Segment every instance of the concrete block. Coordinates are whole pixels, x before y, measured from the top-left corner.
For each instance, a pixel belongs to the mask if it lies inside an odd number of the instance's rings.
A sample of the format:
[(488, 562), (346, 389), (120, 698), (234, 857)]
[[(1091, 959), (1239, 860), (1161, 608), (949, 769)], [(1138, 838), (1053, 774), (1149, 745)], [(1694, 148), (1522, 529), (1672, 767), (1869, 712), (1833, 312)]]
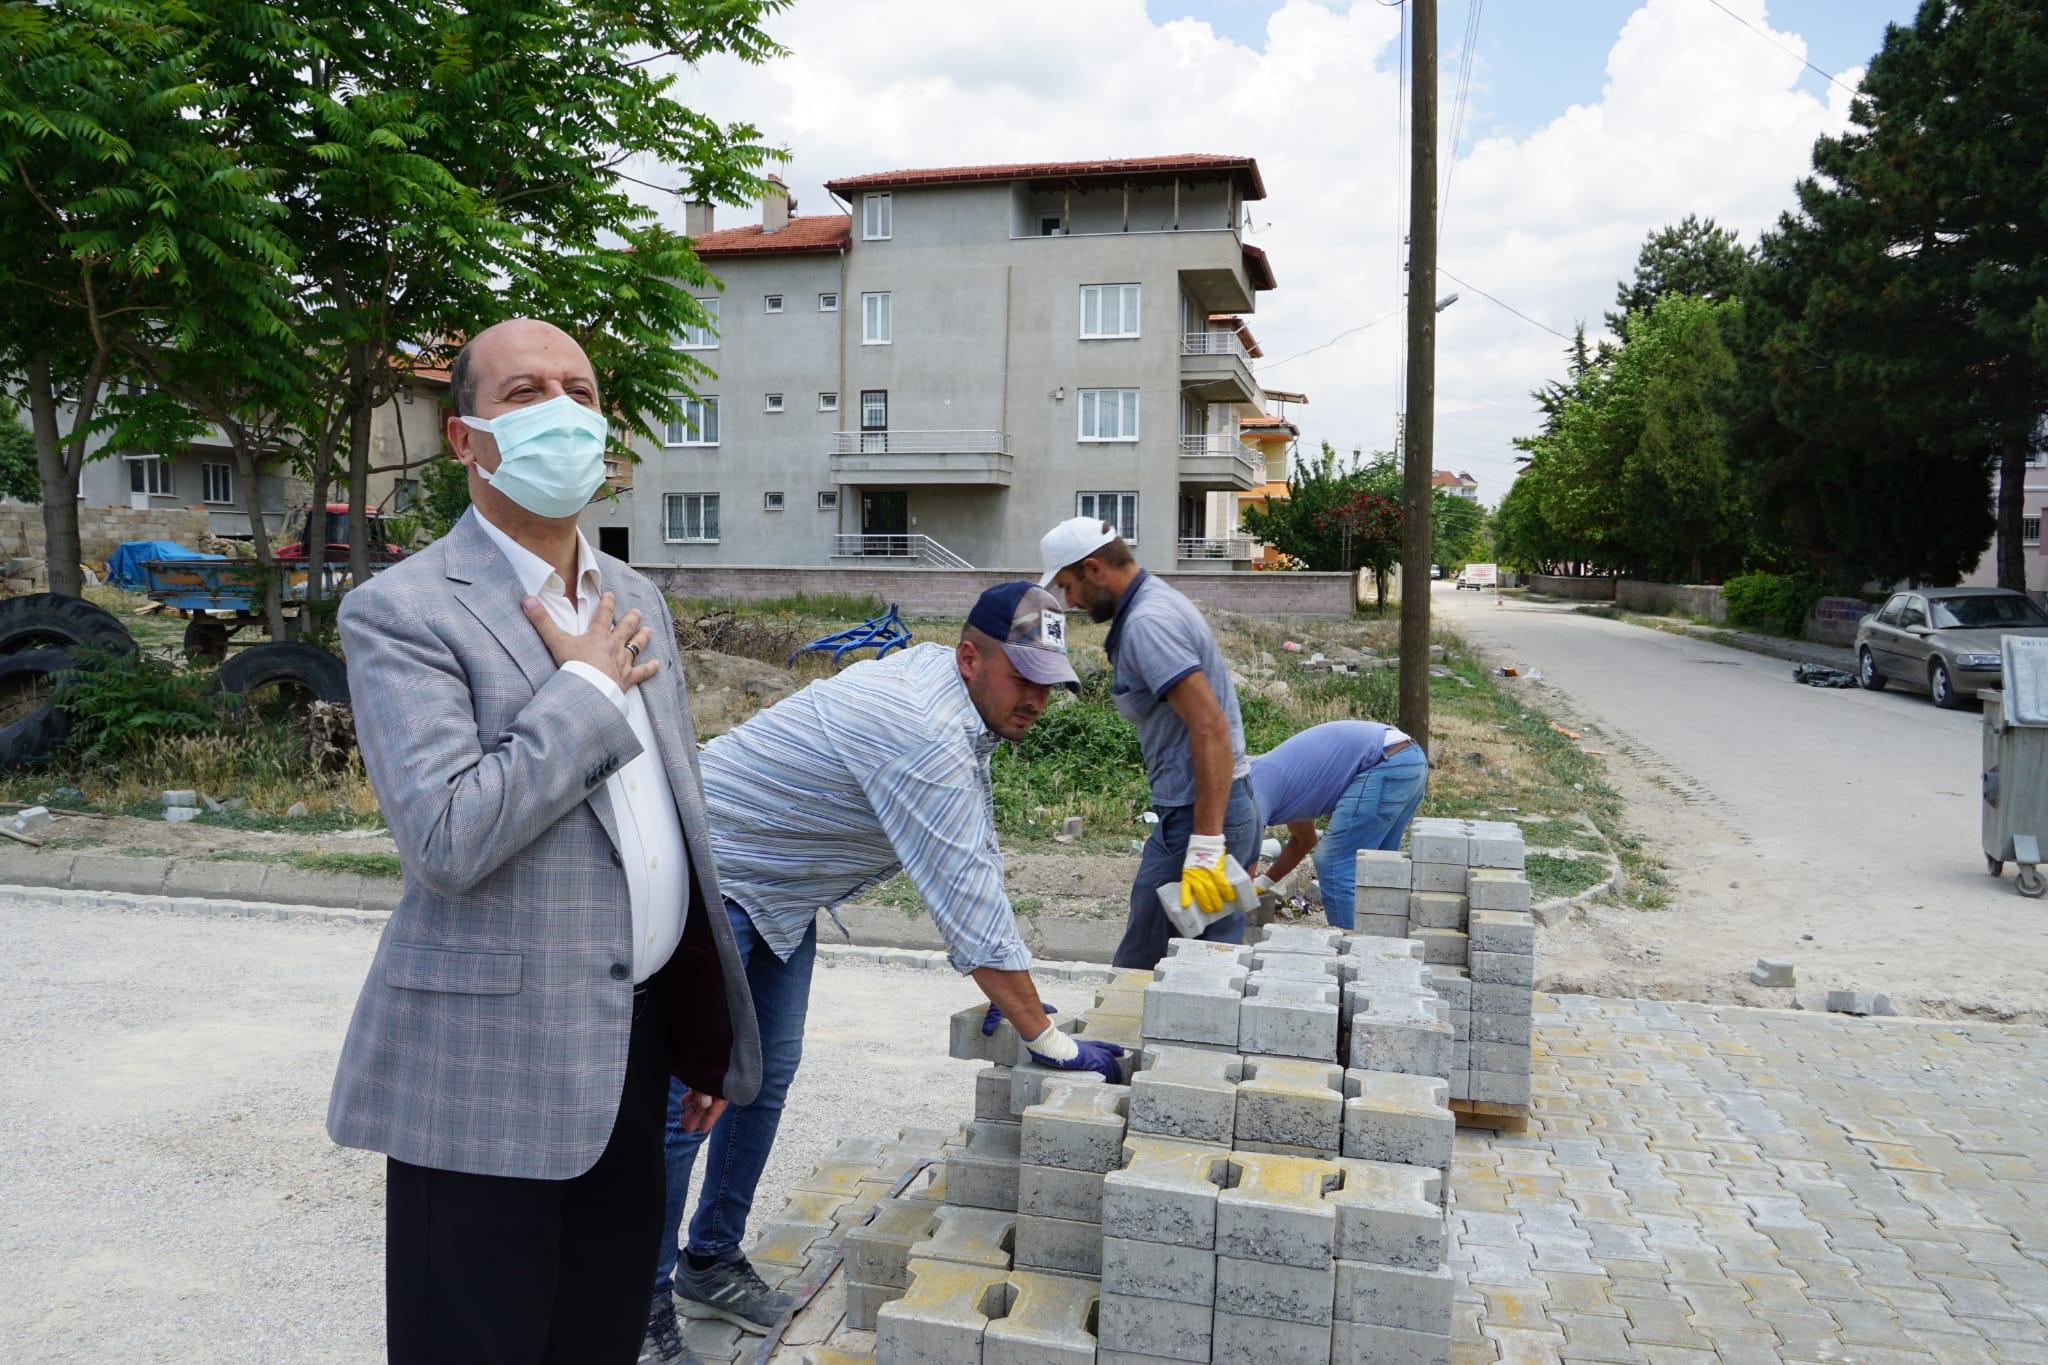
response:
[(1250, 978), (1240, 1010), (1239, 1048), (1241, 1052), (1337, 1061), (1342, 986), (1338, 981), (1318, 982), (1260, 975)]
[[(1359, 913), (1355, 915), (1356, 932), (1364, 937), (1405, 941), (1409, 927), (1408, 919), (1404, 908), (1399, 914), (1379, 914)], [(1402, 893), (1405, 907), (1406, 893)]]
[(1467, 1100), (1471, 1098), (1469, 1083), (1469, 1066), (1456, 1066), (1448, 1077), (1449, 1097), (1454, 1100)]
[(981, 1365), (1094, 1365), (1098, 1343), (1092, 1328), (1100, 1291), (1093, 1281), (1065, 1276), (1016, 1271), (1009, 1276), (1008, 1313), (989, 1322), (983, 1336)]
[(1218, 1256), (1215, 1306), (1218, 1312), (1285, 1322), (1327, 1326), (1332, 1320), (1335, 1266), (1331, 1263), (1315, 1269), (1272, 1262)]
[(1422, 944), (1424, 961), (1431, 964), (1465, 965), (1468, 961), (1469, 943), (1466, 933), (1455, 929), (1411, 928), (1410, 938)]
[(975, 1004), (964, 1008), (951, 1016), (949, 1036), (949, 1055), (957, 1059), (989, 1062), (1007, 1066), (1016, 1062), (1022, 1053), (1021, 1044), (1015, 1029), (1007, 1019), (1000, 1021), (992, 1035), (985, 1036), (980, 1032), (989, 1007), (985, 1004)]
[(841, 1204), (832, 1214), (832, 1223), (836, 1233), (843, 1235), (844, 1231), (865, 1225), (882, 1200), (889, 1196), (889, 1186), (877, 1182), (863, 1181), (855, 1197)]
[(1533, 904), (1532, 890), (1525, 874), (1519, 871), (1475, 868), (1468, 873), (1466, 892), (1472, 910), (1493, 910), (1527, 913)]
[(1014, 1212), (1016, 1208), (1020, 1141), (1019, 1124), (989, 1123), (977, 1120), (969, 1126), (968, 1146), (947, 1153), (948, 1200), (955, 1205)]
[(1369, 1072), (1394, 1072), (1440, 1078), (1448, 1073), (1453, 1039), (1445, 1010), (1440, 1020), (1437, 1013), (1442, 1006), (1432, 998), (1427, 1008), (1418, 1000), (1387, 996), (1352, 1014), (1348, 1066)]
[(1470, 1041), (1477, 1043), (1493, 1043), (1516, 1044), (1525, 1048), (1529, 1046), (1532, 1034), (1532, 1017), (1528, 1014), (1473, 1013), (1471, 1016)]
[(1445, 1262), (1446, 1216), (1442, 1203), (1442, 1179), (1438, 1171), (1429, 1167), (1345, 1158), (1335, 1162), (1342, 1176), (1342, 1185), (1324, 1196), (1337, 1213), (1333, 1254), (1339, 1259), (1427, 1270)]
[(1337, 983), (1347, 978), (1351, 960), (1341, 955), (1304, 954), (1273, 951), (1261, 948), (1254, 956), (1253, 974), (1247, 985), (1248, 993), (1252, 983), (1262, 977)]
[(1202, 939), (1174, 938), (1169, 940), (1166, 958), (1161, 961), (1156, 976), (1163, 976), (1189, 964), (1197, 966), (1250, 967), (1253, 948), (1248, 944), (1236, 944)]
[(1102, 1235), (1209, 1249), (1214, 1247), (1219, 1186), (1228, 1178), (1231, 1154), (1227, 1148), (1172, 1139), (1128, 1135), (1125, 1142), (1126, 1166), (1105, 1176), (1102, 1211)]
[(1531, 1049), (1525, 1044), (1486, 1042), (1471, 1043), (1470, 1066), (1471, 1070), (1509, 1074), (1529, 1074)]
[(1466, 893), (1468, 870), (1465, 865), (1428, 862), (1411, 862), (1410, 889), (1415, 892), (1448, 893), (1462, 896)]
[(1410, 828), (1410, 857), (1413, 862), (1425, 862), (1463, 866), (1469, 865), (1469, 841), (1462, 822), (1444, 818), (1419, 818), (1412, 822)]
[(1145, 990), (1143, 1033), (1147, 1040), (1200, 1042), (1235, 1046), (1238, 1034), (1240, 1004), (1249, 971), (1242, 966), (1179, 970), (1165, 975)]
[(1378, 1265), (1339, 1259), (1336, 1264), (1334, 1311), (1338, 1320), (1401, 1328), (1412, 1331), (1449, 1335), (1453, 1279), (1448, 1265), (1422, 1270)]
[(1525, 865), (1525, 845), (1519, 828), (1503, 822), (1483, 822), (1467, 839), (1468, 865), (1475, 868), (1522, 870)]
[(1071, 1071), (1026, 1060), (1011, 1070), (1011, 1086), (1010, 1101), (1013, 1119), (1020, 1120), (1025, 1110), (1041, 1102), (1049, 1088), (1056, 1085), (1104, 1085), (1099, 1073)]
[(1526, 1106), (1530, 1104), (1532, 1091), (1531, 1078), (1527, 1072), (1515, 1073), (1488, 1072), (1475, 1068), (1468, 1073), (1468, 1098), (1474, 1101), (1497, 1104)]
[(1316, 1269), (1329, 1264), (1335, 1233), (1335, 1211), (1322, 1197), (1341, 1184), (1341, 1174), (1328, 1160), (1234, 1152), (1231, 1159), (1233, 1182), (1219, 1194), (1216, 1209), (1216, 1249), (1220, 1255)]
[(941, 1161), (927, 1168), (922, 1183), (914, 1180), (898, 1198), (945, 1205), (947, 1192), (946, 1169)]
[(1105, 1292), (1100, 1297), (1098, 1329), (1101, 1346), (1107, 1350), (1185, 1361), (1211, 1361), (1213, 1306), (1189, 1304)]
[(1263, 927), (1256, 948), (1265, 951), (1313, 955), (1333, 955), (1342, 951), (1344, 936), (1342, 930), (1310, 924), (1270, 924)]
[(847, 1277), (873, 1286), (906, 1287), (911, 1247), (929, 1237), (938, 1212), (934, 1206), (920, 1201), (883, 1199), (866, 1225), (848, 1230), (842, 1245)]
[(1408, 904), (1411, 891), (1406, 886), (1394, 887), (1374, 887), (1358, 886), (1354, 893), (1354, 911), (1360, 915), (1389, 916), (1398, 915), (1405, 918), (1408, 912)]
[(1457, 1066), (1457, 1057), (1461, 1046), (1471, 1041), (1471, 1021), (1475, 1016), (1466, 1011), (1452, 1010), (1446, 1019), (1453, 1032), (1453, 1067)]
[(1090, 1075), (1093, 1085), (1058, 1082), (1047, 1085), (1039, 1103), (1024, 1110), (1021, 1134), (1020, 1160), (1034, 1165), (1097, 1173), (1107, 1172), (1120, 1164), (1131, 1092), (1128, 1087), (1102, 1085), (1098, 1076)]
[(745, 1250), (751, 1261), (801, 1268), (809, 1262), (812, 1244), (829, 1239), (829, 1231), (812, 1224), (793, 1224), (769, 1220), (755, 1226), (752, 1240)]
[(1473, 952), (1470, 957), (1469, 972), (1474, 983), (1532, 987), (1534, 978), (1534, 958), (1525, 954), (1490, 952)]
[(1240, 1139), (1233, 1150), (1258, 1154), (1294, 1157), (1313, 1160), (1328, 1160), (1333, 1154), (1331, 1149), (1300, 1144), (1271, 1143), (1250, 1139)]
[(1098, 1223), (1025, 1215), (1018, 1216), (1014, 1246), (1014, 1265), (1018, 1267), (1092, 1276), (1101, 1274), (1103, 1237)]
[(1147, 1047), (1142, 1057), (1142, 1068), (1133, 1074), (1128, 1108), (1129, 1132), (1188, 1139), (1228, 1146), (1235, 1133), (1235, 1090), (1244, 1073), (1243, 1059), (1234, 1053), (1208, 1052), (1182, 1047)]
[(1467, 930), (1473, 952), (1530, 956), (1535, 952), (1534, 921), (1528, 914), (1502, 911), (1476, 911), (1471, 915)]
[(1418, 962), (1422, 961), (1421, 945), (1406, 939), (1391, 941), (1371, 936), (1351, 935), (1345, 939), (1344, 952), (1358, 962), (1361, 971), (1367, 962), (1394, 962), (1405, 958)]
[(880, 1161), (888, 1145), (888, 1140), (878, 1136), (858, 1136), (843, 1138), (829, 1155), (828, 1160), (870, 1165)]
[(1750, 981), (1755, 985), (1770, 987), (1793, 987), (1796, 983), (1796, 974), (1793, 962), (1788, 959), (1759, 959), (1749, 974)]
[(1101, 1254), (1101, 1284), (1102, 1292), (1199, 1305), (1211, 1305), (1216, 1295), (1217, 1256), (1213, 1250), (1123, 1238), (1103, 1238)]
[(161, 805), (165, 808), (197, 808), (199, 804), (198, 792), (191, 790), (168, 790), (161, 793)]
[(1111, 980), (1101, 987), (1097, 997), (1098, 1001), (1102, 998), (1102, 993), (1124, 991), (1140, 993), (1156, 979), (1156, 973), (1149, 969), (1127, 968), (1115, 968)]
[(1398, 851), (1362, 850), (1355, 857), (1355, 885), (1362, 890), (1366, 888), (1409, 890), (1411, 882), (1411, 859)]
[(1008, 1304), (1008, 1271), (949, 1263), (914, 1260), (909, 1267), (911, 1283), (903, 1296), (881, 1306), (876, 1317), (876, 1356), (903, 1365), (954, 1365), (982, 1360), (983, 1335), (990, 1319), (1006, 1311)]
[(975, 1118), (982, 1121), (1003, 1122), (1017, 1122), (1017, 1116), (1011, 1109), (1012, 1067), (1005, 1065), (987, 1065), (976, 1072)]
[(1452, 1012), (1468, 1012), (1471, 1007), (1471, 981), (1465, 969), (1452, 964), (1434, 964), (1428, 967), (1427, 983)]
[(1333, 1152), (1340, 1149), (1344, 1097), (1342, 1068), (1323, 1062), (1289, 1058), (1251, 1057), (1245, 1061), (1245, 1079), (1237, 1086), (1235, 1102), (1235, 1138), (1238, 1143), (1252, 1142)]
[(1345, 1072), (1346, 1095), (1343, 1156), (1441, 1169), (1449, 1168), (1455, 1124), (1447, 1105), (1450, 1089), (1444, 1079), (1397, 1073), (1353, 1069)]
[(824, 1232), (833, 1226), (833, 1216), (846, 1201), (846, 1197), (839, 1194), (804, 1190), (795, 1190), (775, 1216), (775, 1222), (815, 1226)]
[(853, 1330), (871, 1332), (876, 1328), (878, 1311), (882, 1305), (902, 1297), (905, 1291), (904, 1286), (885, 1286), (873, 1285), (847, 1278), (844, 1282), (846, 1297), (845, 1324)]
[(1448, 1333), (1419, 1332), (1377, 1325), (1339, 1321), (1334, 1324), (1331, 1358), (1332, 1365), (1450, 1365), (1450, 1337)]
[(1261, 1365), (1325, 1365), (1331, 1359), (1332, 1331), (1330, 1324), (1311, 1324), (1264, 1319), (1227, 1312), (1218, 1307), (1213, 1324), (1212, 1360), (1242, 1362), (1258, 1361)]
[(871, 1172), (871, 1166), (865, 1162), (834, 1161), (830, 1159), (817, 1163), (810, 1173), (796, 1183), (794, 1189), (817, 1191), (849, 1198), (858, 1193), (858, 1186)]
[[(1073, 1031), (1075, 1037), (1114, 1044), (1124, 1048), (1127, 1054), (1136, 1055), (1144, 1045), (1140, 1015), (1098, 1015), (1091, 1010), (1078, 1021)], [(1126, 1064), (1125, 1073), (1128, 1078), (1129, 1068)]]
[(1482, 982), (1474, 978), (1471, 1009), (1475, 1013), (1508, 1014), (1531, 1014), (1533, 992), (1530, 986)]
[(1017, 1216), (1012, 1213), (951, 1205), (937, 1207), (930, 1235), (910, 1246), (910, 1260), (942, 1261), (1002, 1270), (1008, 1270), (1012, 1264)]
[(1417, 891), (1410, 894), (1408, 911), (1411, 928), (1439, 930), (1465, 930), (1467, 917), (1467, 902), (1462, 894)]
[(1100, 1223), (1103, 1173), (1024, 1164), (1020, 1168), (1018, 1212), (1023, 1215)]

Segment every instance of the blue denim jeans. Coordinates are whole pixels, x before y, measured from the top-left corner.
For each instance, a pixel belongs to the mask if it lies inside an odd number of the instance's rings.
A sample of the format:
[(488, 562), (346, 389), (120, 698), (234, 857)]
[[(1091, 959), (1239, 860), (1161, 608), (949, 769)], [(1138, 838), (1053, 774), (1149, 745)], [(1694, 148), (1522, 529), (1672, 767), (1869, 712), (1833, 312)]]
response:
[(708, 1134), (683, 1131), (679, 1125), (682, 1084), (671, 1077), (665, 1143), (666, 1189), (663, 1232), (653, 1291), (655, 1298), (670, 1292), (678, 1254), (683, 1208), (699, 1148), (706, 1148), (706, 1170), (689, 1232), (688, 1249), (701, 1257), (720, 1255), (741, 1244), (758, 1183), (775, 1140), (787, 1092), (800, 1063), (816, 947), (815, 923), (786, 963), (759, 935), (746, 911), (728, 900), (723, 903), (754, 1000), (763, 1056), (763, 1079), (757, 1098), (747, 1105), (730, 1105)]
[[(1169, 939), (1177, 933), (1156, 898), (1159, 886), (1179, 882), (1192, 829), (1193, 805), (1154, 808), (1159, 820), (1143, 849), (1140, 867), (1130, 893), (1127, 928), (1112, 961), (1116, 967), (1152, 969), (1165, 954)], [(1240, 779), (1232, 784), (1223, 824), (1227, 850), (1247, 871), (1253, 869), (1259, 850), (1261, 830), (1248, 779)], [(1207, 940), (1237, 943), (1243, 941), (1244, 915), (1232, 914), (1217, 921), (1201, 936)]]
[(1360, 774), (1345, 790), (1331, 811), (1327, 829), (1312, 851), (1326, 917), (1333, 928), (1354, 929), (1356, 854), (1363, 850), (1397, 850), (1424, 796), (1429, 768), (1421, 746), (1413, 745)]

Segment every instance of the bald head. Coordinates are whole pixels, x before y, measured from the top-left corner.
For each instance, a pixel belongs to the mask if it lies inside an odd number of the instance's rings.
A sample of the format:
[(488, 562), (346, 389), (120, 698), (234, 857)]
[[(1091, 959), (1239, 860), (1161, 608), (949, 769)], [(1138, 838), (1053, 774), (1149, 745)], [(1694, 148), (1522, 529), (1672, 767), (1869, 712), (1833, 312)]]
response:
[[(451, 402), (455, 415), (492, 416), (508, 407), (544, 400), (565, 393), (593, 407), (598, 403), (594, 370), (576, 339), (552, 323), (520, 317), (495, 324), (474, 335), (460, 351), (450, 369)], [(518, 380), (553, 379), (537, 397), (520, 394)]]

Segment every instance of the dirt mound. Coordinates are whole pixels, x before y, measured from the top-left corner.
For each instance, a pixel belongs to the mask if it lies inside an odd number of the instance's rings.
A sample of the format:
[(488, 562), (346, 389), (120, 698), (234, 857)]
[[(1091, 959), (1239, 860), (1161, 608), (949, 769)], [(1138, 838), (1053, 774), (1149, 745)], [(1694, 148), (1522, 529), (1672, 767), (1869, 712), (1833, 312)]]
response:
[(752, 658), (709, 650), (683, 650), (682, 659), (693, 718), (699, 739), (720, 734), (797, 690), (801, 681), (782, 667)]
[(714, 612), (696, 617), (675, 619), (675, 631), (678, 648), (687, 655), (693, 651), (709, 651), (779, 665), (808, 638), (793, 620), (775, 617), (741, 615), (731, 612)]

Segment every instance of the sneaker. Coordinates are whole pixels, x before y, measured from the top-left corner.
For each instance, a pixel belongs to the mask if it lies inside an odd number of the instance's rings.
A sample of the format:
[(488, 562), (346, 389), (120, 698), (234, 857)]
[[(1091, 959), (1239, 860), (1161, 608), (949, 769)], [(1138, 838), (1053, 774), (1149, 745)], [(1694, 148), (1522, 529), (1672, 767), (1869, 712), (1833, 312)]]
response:
[(673, 1277), (675, 1298), (691, 1301), (706, 1312), (751, 1333), (764, 1334), (794, 1305), (793, 1296), (771, 1289), (753, 1269), (743, 1253), (734, 1249), (705, 1269), (694, 1269), (686, 1255), (676, 1265)]
[(651, 1304), (643, 1346), (637, 1360), (643, 1365), (701, 1365), (697, 1358), (687, 1349), (682, 1341), (672, 1298), (664, 1294)]

